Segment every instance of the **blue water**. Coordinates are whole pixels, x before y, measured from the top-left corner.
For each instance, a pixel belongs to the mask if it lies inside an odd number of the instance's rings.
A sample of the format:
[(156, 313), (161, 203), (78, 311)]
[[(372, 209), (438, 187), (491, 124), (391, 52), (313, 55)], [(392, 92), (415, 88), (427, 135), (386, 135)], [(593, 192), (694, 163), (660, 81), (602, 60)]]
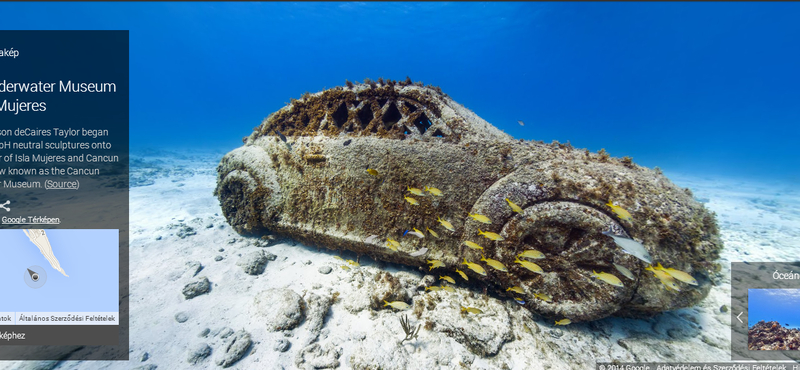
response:
[[(115, 229), (81, 230), (46, 230), (47, 236), (53, 250), (53, 254), (68, 277), (55, 270), (22, 230), (0, 230), (0, 293), (0, 312), (119, 312), (119, 242), (118, 237), (120, 231)], [(32, 289), (26, 285), (23, 278), (27, 268), (33, 265), (41, 266), (46, 272), (47, 280), (39, 289)]]
[(0, 3), (1, 29), (130, 29), (131, 148), (157, 146), (231, 149), (270, 113), (302, 94), (369, 78), (411, 79), (440, 86), (449, 96), (514, 137), (548, 142), (556, 140), (594, 151), (604, 148), (613, 156), (632, 156), (638, 164), (672, 171), (768, 180), (799, 180), (797, 142), (800, 132), (800, 47), (800, 3), (400, 3)]
[(794, 329), (800, 329), (800, 312), (797, 311), (800, 306), (800, 289), (748, 289), (748, 327), (751, 327), (760, 321), (778, 321), (782, 327)]

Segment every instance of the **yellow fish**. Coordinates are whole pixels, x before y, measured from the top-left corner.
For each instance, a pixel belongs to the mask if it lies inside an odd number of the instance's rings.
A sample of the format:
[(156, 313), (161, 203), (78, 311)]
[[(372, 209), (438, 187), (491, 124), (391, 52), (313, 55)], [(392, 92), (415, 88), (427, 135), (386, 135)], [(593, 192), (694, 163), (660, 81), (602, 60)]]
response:
[(465, 241), (464, 240), (464, 244), (468, 246), (469, 248), (477, 250), (483, 250), (483, 248), (479, 245), (471, 241), (467, 241), (469, 240)]
[(401, 310), (405, 310), (410, 308), (410, 305), (402, 301), (397, 301), (389, 302), (385, 300), (384, 301), (385, 303), (383, 307), (389, 306), (395, 309)]
[(346, 265), (341, 265), (341, 268), (345, 270), (350, 270), (350, 267)]
[(437, 291), (442, 289), (441, 287), (435, 286), (425, 287), (426, 292), (427, 291)]
[(443, 195), (441, 191), (439, 189), (432, 187), (425, 186), (423, 190), (427, 191), (436, 196), (441, 196)]
[(448, 292), (453, 293), (455, 293), (455, 289), (453, 287), (449, 286), (442, 286), (441, 289)]
[(481, 261), (483, 261), (488, 265), (500, 271), (504, 272), (508, 272), (507, 268), (499, 261), (492, 259), (488, 259), (486, 258), (482, 255)]
[(444, 280), (452, 284), (455, 284), (455, 280), (452, 278), (448, 276), (440, 276), (439, 278), (440, 280)]
[(438, 234), (429, 228), (426, 227), (426, 230), (432, 235), (437, 238), (439, 237)]
[(514, 212), (521, 213), (523, 213), (523, 209), (516, 204), (511, 201), (507, 198), (505, 198), (505, 199)]
[(655, 277), (657, 277), (660, 281), (666, 288), (667, 290), (671, 289), (677, 291), (681, 291), (677, 283), (673, 277), (665, 271), (658, 267), (650, 266), (644, 269), (653, 272)]
[(608, 273), (603, 272), (597, 273), (597, 272), (593, 270), (592, 275), (592, 277), (596, 278), (609, 284), (618, 287), (624, 287), (624, 286), (620, 279), (615, 276), (615, 275)]
[(525, 251), (517, 256), (518, 257), (523, 257), (537, 259), (541, 259), (545, 258), (544, 254), (541, 252), (537, 250), (525, 250)]
[(685, 283), (692, 285), (698, 285), (698, 282), (689, 274), (685, 272), (671, 268), (664, 268), (659, 262), (658, 266), (661, 270), (667, 273), (676, 279)]
[(407, 186), (407, 190), (413, 194), (416, 195), (420, 196), (424, 196), (423, 191), (417, 188), (411, 188)]
[(625, 221), (633, 222), (631, 214), (626, 210), (621, 207), (614, 204), (610, 201), (606, 204), (606, 205), (610, 207), (615, 214), (622, 220), (627, 220)]
[(561, 320), (555, 321), (555, 325), (567, 325), (571, 324), (571, 320), (570, 320), (566, 318)]
[(478, 228), (479, 232), (478, 235), (483, 235), (485, 238), (496, 241), (501, 241), (505, 239), (497, 233), (489, 232), (484, 232), (479, 229)]
[(334, 256), (334, 258), (340, 260), (344, 260), (343, 258), (337, 255), (338, 256)]
[(409, 203), (413, 205), (419, 205), (419, 202), (415, 199), (407, 196), (403, 198)]
[(458, 269), (455, 269), (456, 272), (460, 274), (460, 275), (463, 279), (468, 281), (469, 280), (467, 275), (462, 271)]
[(397, 241), (387, 238), (387, 246), (394, 251), (397, 251), (399, 246), (401, 245)]
[(366, 171), (371, 175), (376, 176), (376, 178), (379, 174), (377, 170), (373, 169), (367, 169)]
[(360, 267), (360, 264), (358, 262), (351, 260), (346, 260), (346, 262), (355, 267)]
[(468, 312), (474, 314), (481, 314), (483, 313), (480, 309), (472, 307), (467, 307), (461, 306), (461, 311), (464, 312)]
[(469, 269), (470, 269), (481, 275), (486, 276), (486, 273), (482, 266), (478, 264), (473, 263), (469, 262), (465, 259), (464, 258), (464, 263), (461, 264), (466, 265), (467, 265)]
[(514, 262), (519, 264), (526, 268), (527, 269), (535, 273), (542, 274), (543, 274), (543, 271), (541, 267), (536, 264), (532, 262), (519, 260), (518, 257)]
[(517, 286), (512, 286), (514, 287), (507, 288), (506, 292), (507, 291), (512, 291), (519, 294), (525, 294), (525, 293), (521, 287)]
[(544, 301), (546, 302), (550, 302), (552, 301), (552, 297), (544, 293), (534, 293), (534, 297)]
[(453, 225), (449, 222), (439, 217), (437, 217), (437, 221), (444, 227), (448, 230), (452, 232), (454, 232), (455, 231)]
[(429, 269), (429, 271), (433, 269), (433, 268), (444, 267), (445, 267), (444, 263), (442, 261), (438, 260), (427, 260), (427, 263), (431, 265)]
[(491, 223), (490, 219), (486, 216), (478, 214), (469, 214), (468, 212), (468, 216), (479, 222), (481, 222), (487, 224), (491, 224)]

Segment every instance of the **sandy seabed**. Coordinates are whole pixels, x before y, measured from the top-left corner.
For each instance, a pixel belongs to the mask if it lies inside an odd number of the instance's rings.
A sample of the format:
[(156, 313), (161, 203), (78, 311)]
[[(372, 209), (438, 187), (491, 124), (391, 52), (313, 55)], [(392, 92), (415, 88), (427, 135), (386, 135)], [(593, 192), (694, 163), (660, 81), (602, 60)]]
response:
[[(342, 268), (344, 259), (357, 259), (355, 255), (287, 242), (270, 242), (238, 235), (227, 225), (213, 192), (216, 182), (216, 166), (223, 153), (185, 153), (150, 151), (131, 156), (130, 223), (130, 361), (0, 362), (2, 369), (213, 369), (223, 364), (235, 369), (353, 368), (368, 369), (593, 369), (596, 362), (685, 362), (730, 361), (731, 324), (738, 325), (730, 309), (730, 261), (794, 261), (800, 253), (800, 192), (791, 186), (665, 173), (674, 183), (692, 190), (696, 198), (716, 213), (725, 247), (719, 262), (724, 266), (708, 297), (697, 306), (663, 313), (648, 319), (612, 318), (560, 327), (535, 316), (512, 301), (492, 298), (456, 285), (455, 292), (426, 292), (418, 287), (425, 282), (425, 273), (410, 267), (385, 264), (361, 257), (359, 267)], [(422, 325), (417, 338), (404, 342), (398, 311), (374, 307), (369, 296), (386, 278), (396, 280), (413, 298), (414, 305), (434, 300), (437, 306), (420, 317), (407, 310), (410, 325)], [(184, 288), (207, 277), (209, 291), (186, 300)], [(262, 254), (267, 260), (262, 274), (245, 274), (245, 266), (257, 265)], [(461, 315), (460, 305), (484, 308), (481, 315)], [(259, 294), (266, 291), (284, 298), (266, 304)], [(305, 317), (293, 317), (291, 311), (298, 304), (305, 309)]]

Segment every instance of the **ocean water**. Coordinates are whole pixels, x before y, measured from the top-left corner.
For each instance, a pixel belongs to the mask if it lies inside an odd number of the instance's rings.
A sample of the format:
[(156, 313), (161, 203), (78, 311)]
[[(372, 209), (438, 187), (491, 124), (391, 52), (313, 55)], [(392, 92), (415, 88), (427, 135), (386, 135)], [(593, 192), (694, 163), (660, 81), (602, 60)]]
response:
[(1, 29), (130, 29), (130, 135), (132, 149), (154, 147), (233, 150), (262, 119), (307, 91), (314, 92), (366, 78), (410, 79), (434, 85), (494, 125), (517, 138), (549, 142), (555, 140), (595, 151), (605, 148), (612, 156), (631, 156), (637, 164), (678, 172), (791, 183), (799, 179), (797, 141), (800, 136), (800, 68), (800, 23), (800, 3), (344, 3), (5, 3), (0, 3)]
[(800, 305), (800, 289), (748, 289), (748, 326), (751, 327), (760, 321), (777, 321), (782, 327), (792, 329), (800, 329), (800, 314), (797, 309)]

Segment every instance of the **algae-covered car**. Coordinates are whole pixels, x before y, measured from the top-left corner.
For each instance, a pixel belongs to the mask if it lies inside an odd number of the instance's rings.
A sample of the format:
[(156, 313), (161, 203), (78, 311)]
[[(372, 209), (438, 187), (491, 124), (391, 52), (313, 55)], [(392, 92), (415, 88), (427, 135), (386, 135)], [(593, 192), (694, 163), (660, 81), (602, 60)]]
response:
[(266, 118), (238, 148), (225, 155), (218, 167), (217, 195), (226, 219), (237, 232), (250, 235), (279, 234), (308, 244), (367, 255), (377, 260), (421, 267), (435, 275), (454, 276), (458, 285), (486, 286), (547, 318), (575, 322), (593, 320), (612, 315), (639, 316), (693, 305), (705, 297), (712, 286), (709, 277), (720, 268), (715, 262), (722, 247), (713, 214), (656, 170), (640, 167), (627, 158), (618, 159), (561, 144), (515, 140), (442, 93), (439, 88), (410, 83), (379, 80), (307, 94)]

